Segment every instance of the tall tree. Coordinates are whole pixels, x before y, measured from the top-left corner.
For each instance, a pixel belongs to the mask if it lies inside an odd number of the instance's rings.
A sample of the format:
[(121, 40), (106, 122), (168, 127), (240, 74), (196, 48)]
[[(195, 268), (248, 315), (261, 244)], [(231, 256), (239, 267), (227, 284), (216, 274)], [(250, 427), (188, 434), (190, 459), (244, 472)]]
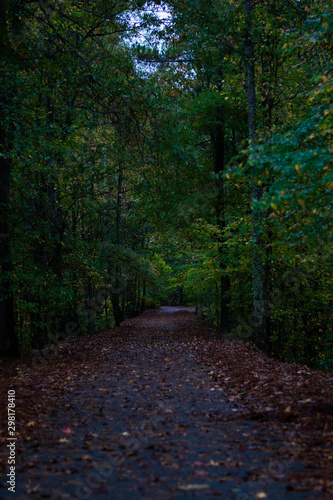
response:
[[(263, 260), (264, 256), (263, 245), (263, 234), (262, 213), (259, 207), (259, 202), (262, 196), (262, 188), (258, 183), (253, 173), (252, 175), (252, 243), (253, 247), (252, 264), (253, 294), (254, 320), (254, 340), (257, 345), (266, 352), (269, 351), (269, 340), (267, 337), (267, 328), (266, 321), (267, 315), (264, 288), (264, 267)], [(245, 52), (246, 74), (246, 85), (248, 112), (248, 135), (251, 148), (255, 148), (257, 140), (257, 110), (256, 93), (255, 70), (255, 41), (253, 31), (253, 0), (244, 0), (245, 18)]]
[[(12, 162), (11, 157), (11, 152), (13, 145), (15, 88), (16, 72), (18, 61), (17, 55), (12, 47), (9, 34), (10, 22), (9, 2), (1, 0), (0, 5), (0, 288), (0, 352), (7, 356), (16, 356), (18, 352), (18, 340), (14, 318), (14, 305), (12, 279), (12, 273), (13, 269), (10, 242), (10, 230), (9, 223), (10, 201), (11, 169)], [(18, 13), (14, 6), (11, 15), (15, 17)]]

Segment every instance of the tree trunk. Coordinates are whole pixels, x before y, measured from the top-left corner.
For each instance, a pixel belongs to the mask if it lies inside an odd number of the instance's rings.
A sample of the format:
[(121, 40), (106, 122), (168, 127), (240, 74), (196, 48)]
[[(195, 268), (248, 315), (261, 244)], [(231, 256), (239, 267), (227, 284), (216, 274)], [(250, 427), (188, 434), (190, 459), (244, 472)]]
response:
[(141, 312), (143, 312), (145, 310), (146, 306), (146, 282), (144, 278), (143, 285), (143, 293), (141, 301)]
[[(222, 231), (226, 228), (225, 211), (225, 203), (224, 182), (221, 174), (224, 172), (225, 164), (225, 148), (224, 129), (222, 123), (217, 123), (212, 134), (212, 141), (214, 156), (214, 172), (216, 175), (217, 199), (215, 209), (217, 224), (220, 230)], [(226, 295), (230, 288), (230, 280), (228, 276), (222, 274), (220, 282), (221, 293), (220, 310), (220, 316), (219, 321), (222, 332), (229, 333), (231, 328), (229, 306), (228, 300)], [(225, 238), (222, 236), (219, 241), (220, 266), (223, 273), (225, 265), (223, 261), (224, 257), (225, 242)], [(223, 119), (223, 111), (220, 109), (220, 113), (217, 117), (218, 120)]]
[[(120, 326), (120, 324), (124, 319), (124, 304), (125, 302), (123, 292), (125, 291), (119, 278), (121, 275), (121, 269), (116, 266), (115, 271), (114, 281), (111, 290), (111, 299), (113, 308), (113, 312), (116, 326)], [(121, 200), (122, 196), (122, 185), (123, 181), (122, 174), (120, 171), (118, 178), (117, 207), (116, 205), (116, 245), (120, 245), (121, 216), (122, 202)], [(121, 293), (123, 298), (123, 307), (120, 306), (120, 297)]]
[(87, 334), (92, 336), (95, 332), (95, 308), (94, 293), (94, 289), (90, 281), (89, 279), (87, 290)]
[[(254, 172), (251, 179), (252, 185), (252, 240), (253, 244), (252, 263), (253, 293), (254, 317), (254, 331), (253, 340), (259, 348), (266, 352), (269, 350), (269, 344), (267, 336), (266, 315), (264, 296), (264, 276), (263, 253), (263, 243), (262, 232), (263, 228), (262, 213), (258, 207), (258, 203), (262, 195), (262, 189), (256, 182)], [(254, 49), (253, 24), (253, 0), (244, 0), (246, 30), (245, 43), (246, 65), (247, 91), (248, 115), (248, 126), (250, 146), (254, 147), (257, 140), (256, 119), (257, 117), (256, 102), (255, 68)]]
[(12, 146), (13, 116), (13, 102), (15, 90), (12, 85), (13, 77), (14, 64), (8, 37), (7, 26), (7, 6), (5, 0), (0, 0), (0, 152), (1, 150), (0, 159), (0, 355), (8, 357), (14, 357), (18, 355), (18, 339), (15, 327), (14, 310), (14, 300), (12, 288), (12, 262), (10, 244), (9, 212), (10, 210), (10, 192), (11, 164), (10, 153)]

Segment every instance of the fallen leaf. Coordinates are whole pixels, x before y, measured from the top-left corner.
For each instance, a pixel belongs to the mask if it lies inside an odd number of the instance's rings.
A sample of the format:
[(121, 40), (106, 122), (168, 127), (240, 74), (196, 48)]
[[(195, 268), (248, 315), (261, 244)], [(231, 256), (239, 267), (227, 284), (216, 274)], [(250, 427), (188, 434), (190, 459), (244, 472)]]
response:
[(190, 484), (186, 485), (180, 485), (179, 484), (178, 489), (186, 491), (197, 490), (208, 489), (209, 487), (209, 485), (205, 484)]
[(207, 472), (201, 470), (197, 470), (193, 473), (195, 473), (195, 475), (202, 477), (206, 476), (207, 474)]

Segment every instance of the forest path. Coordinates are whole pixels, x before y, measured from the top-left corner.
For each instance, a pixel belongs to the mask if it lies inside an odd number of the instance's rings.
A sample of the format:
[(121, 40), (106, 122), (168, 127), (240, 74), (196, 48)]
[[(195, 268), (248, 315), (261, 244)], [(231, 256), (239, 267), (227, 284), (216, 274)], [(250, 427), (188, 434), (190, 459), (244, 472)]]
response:
[[(195, 314), (185, 307), (165, 307), (155, 311), (147, 311), (137, 318), (125, 321), (120, 327), (89, 338), (70, 339), (59, 350), (56, 357), (41, 358), (31, 366), (28, 362), (12, 368), (7, 388), (16, 390), (17, 427), (16, 464), (16, 494), (9, 492), (3, 480), (0, 490), (0, 498), (33, 499), (152, 499), (222, 498), (229, 500), (330, 498), (330, 484), (319, 462), (307, 463), (302, 459), (303, 445), (297, 438), (298, 422), (286, 418), (279, 419), (277, 410), (271, 415), (266, 400), (267, 394), (263, 391), (265, 409), (258, 410), (256, 391), (238, 382), (249, 368), (244, 357), (246, 346), (228, 341), (224, 343), (214, 337), (215, 332), (196, 319)], [(268, 360), (256, 351), (247, 350), (249, 358), (264, 360), (271, 378), (281, 364)], [(220, 348), (221, 365), (213, 358)], [(330, 380), (326, 374), (317, 383)], [(2, 458), (6, 459), (6, 449), (2, 447)], [(260, 360), (263, 380), (265, 367)], [(283, 397), (288, 405), (288, 392)], [(1, 434), (2, 445), (7, 437)], [(318, 380), (311, 372), (312, 381)], [(3, 464), (2, 473), (8, 472)], [(268, 391), (278, 391), (274, 386)]]

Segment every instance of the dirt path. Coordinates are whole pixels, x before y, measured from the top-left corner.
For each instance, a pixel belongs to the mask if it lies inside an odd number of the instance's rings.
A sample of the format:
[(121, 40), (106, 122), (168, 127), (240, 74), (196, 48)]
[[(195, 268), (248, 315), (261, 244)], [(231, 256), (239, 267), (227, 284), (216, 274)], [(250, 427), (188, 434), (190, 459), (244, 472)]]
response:
[[(222, 498), (229, 500), (330, 498), (332, 484), (326, 476), (326, 465), (316, 461), (315, 445), (309, 458), (299, 437), (295, 421), (288, 419), (293, 410), (285, 406), (286, 419), (270, 418), (270, 407), (258, 411), (256, 391), (251, 392), (246, 382), (240, 387), (234, 383), (236, 366), (240, 378), (249, 368), (244, 360), (243, 368), (239, 359), (231, 363), (233, 355), (247, 348), (234, 343), (224, 344), (221, 356), (215, 359), (213, 354), (222, 343), (214, 338), (214, 332), (195, 319), (195, 315), (184, 308), (162, 308), (157, 311), (148, 311), (138, 318), (126, 321), (118, 328), (91, 338), (70, 339), (54, 358), (48, 358), (48, 362), (30, 365), (31, 360), (14, 366), (3, 365), (2, 370), (10, 370), (6, 391), (15, 387), (17, 400), (16, 493), (8, 492), (5, 479), (0, 490), (0, 498), (33, 499), (152, 499)], [(1, 435), (3, 465), (1, 470), (3, 477), (7, 473), (5, 441), (7, 437), (3, 431)], [(324, 426), (325, 442), (332, 443), (326, 436), (332, 431), (320, 418), (317, 423)], [(319, 374), (320, 382), (330, 383), (330, 376)], [(272, 361), (269, 374), (283, 365)], [(329, 447), (327, 465), (332, 464), (332, 446)], [(265, 359), (261, 354), (248, 352), (248, 356)], [(224, 359), (224, 366), (216, 367)], [(285, 400), (289, 406), (287, 390)]]

